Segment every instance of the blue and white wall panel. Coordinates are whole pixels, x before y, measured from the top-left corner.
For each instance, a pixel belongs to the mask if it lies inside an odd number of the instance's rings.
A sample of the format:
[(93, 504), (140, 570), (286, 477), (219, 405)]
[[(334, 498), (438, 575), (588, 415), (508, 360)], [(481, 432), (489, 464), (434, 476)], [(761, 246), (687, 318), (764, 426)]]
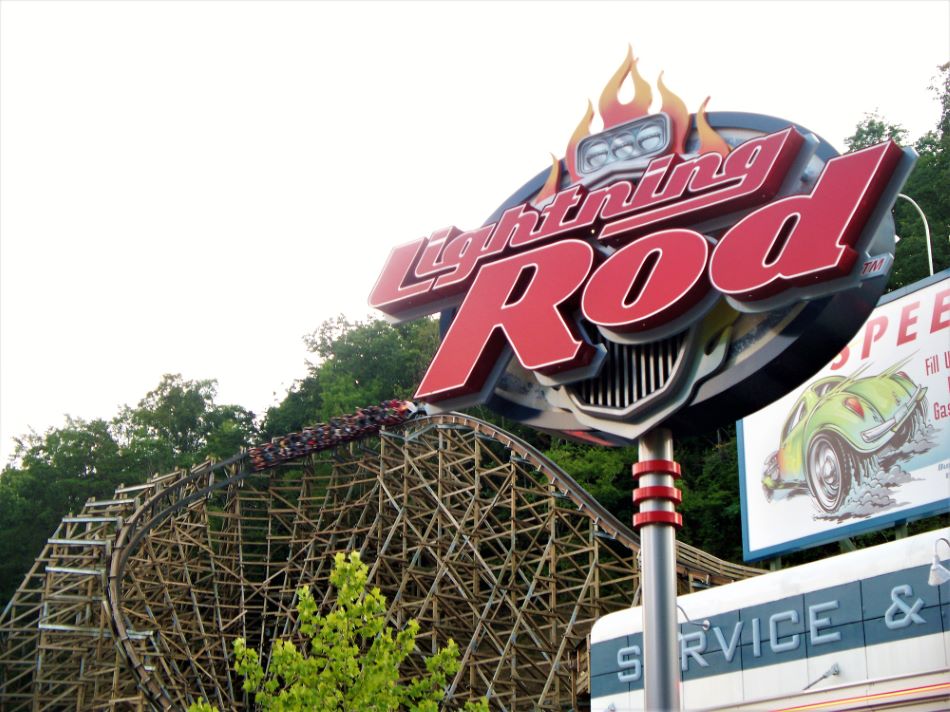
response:
[[(928, 578), (935, 539), (950, 536), (950, 530), (943, 529), (680, 597), (678, 603), (692, 622), (679, 625), (683, 709), (883, 709), (950, 709), (950, 583), (929, 586)], [(642, 608), (636, 607), (606, 616), (595, 623), (591, 635), (591, 672), (592, 712), (625, 712), (643, 709)], [(950, 550), (941, 544), (944, 565), (948, 565)], [(823, 678), (836, 665), (838, 673)]]

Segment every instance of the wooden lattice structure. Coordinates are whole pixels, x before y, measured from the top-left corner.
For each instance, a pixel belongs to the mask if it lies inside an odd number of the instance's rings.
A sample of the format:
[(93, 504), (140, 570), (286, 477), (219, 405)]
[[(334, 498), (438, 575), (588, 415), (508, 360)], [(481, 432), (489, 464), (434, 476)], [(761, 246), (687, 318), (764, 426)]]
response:
[[(78, 515), (65, 517), (0, 618), (0, 710), (180, 709), (202, 696), (226, 710), (250, 706), (232, 668), (232, 641), (239, 636), (264, 651), (274, 637), (294, 637), (295, 588), (306, 582), (331, 606), (328, 576), (335, 552), (357, 550), (371, 567), (371, 583), (380, 587), (390, 603), (389, 618), (398, 626), (411, 617), (420, 621), (419, 652), (411, 668), (451, 637), (460, 645), (462, 666), (449, 688), (447, 709), (487, 693), (494, 710), (575, 709), (587, 686), (586, 635), (597, 616), (638, 603), (638, 538), (557, 467), (526, 444), (484, 422), (455, 414), (418, 419), (339, 449), (263, 472), (252, 472), (244, 456), (154, 478), (144, 485), (119, 488), (111, 500), (90, 501)], [(677, 554), (681, 589), (725, 583), (757, 573), (680, 544)]]

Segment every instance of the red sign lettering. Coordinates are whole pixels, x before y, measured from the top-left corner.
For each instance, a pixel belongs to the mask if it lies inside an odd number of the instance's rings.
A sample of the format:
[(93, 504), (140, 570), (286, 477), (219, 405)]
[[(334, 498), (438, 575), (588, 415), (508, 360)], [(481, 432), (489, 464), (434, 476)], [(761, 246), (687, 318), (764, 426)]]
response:
[(692, 230), (674, 229), (656, 233), (633, 242), (612, 255), (592, 275), (583, 295), (582, 308), (585, 317), (593, 323), (620, 332), (646, 331), (689, 312), (710, 290), (706, 272), (710, 246), (706, 238)]
[(784, 198), (754, 212), (731, 228), (717, 245), (710, 264), (711, 280), (718, 290), (742, 302), (750, 302), (769, 297), (795, 286), (806, 286), (849, 275), (857, 256), (853, 248), (902, 156), (902, 152), (892, 141), (830, 160), (811, 194)]
[[(794, 128), (741, 144), (724, 161), (718, 153), (709, 153), (691, 161), (678, 162), (669, 156), (653, 161), (640, 182), (627, 211), (618, 210), (615, 214), (637, 210), (637, 215), (610, 223), (601, 232), (600, 239), (611, 243), (628, 239), (649, 229), (695, 223), (714, 215), (720, 215), (766, 202), (774, 197), (803, 145), (804, 139)], [(604, 218), (615, 216), (607, 213)]]
[(370, 296), (369, 304), (396, 322), (442, 311), (443, 339), (415, 395), (439, 411), (482, 403), (530, 426), (588, 442), (628, 444), (659, 424), (685, 435), (755, 411), (804, 380), (838, 353), (833, 370), (859, 355), (867, 359), (877, 340), (911, 341), (929, 323), (932, 330), (950, 328), (950, 291), (931, 309), (909, 307), (886, 323), (873, 320), (866, 325), (863, 345), (844, 346), (865, 321), (884, 289), (895, 251), (890, 208), (913, 164), (915, 155), (890, 141), (840, 157), (831, 145), (797, 124), (750, 112), (706, 113), (705, 102), (694, 115), (664, 86), (661, 111), (650, 114), (647, 94), (622, 103), (615, 95), (624, 75), (632, 78), (638, 94), (645, 87), (630, 56), (602, 93), (599, 109), (604, 128), (591, 134), (595, 112), (591, 106), (571, 136), (562, 158), (519, 188), (483, 226), (468, 230), (445, 227), (392, 250)]
[(902, 308), (900, 316), (896, 343), (899, 345), (910, 342), (916, 338), (916, 333), (910, 331), (910, 327), (916, 324), (918, 320), (916, 315), (912, 314), (921, 307), (919, 301), (907, 305)]
[(950, 289), (939, 292), (936, 297), (931, 322), (930, 332), (934, 333), (939, 330), (950, 327)]
[[(757, 310), (756, 302), (799, 288), (813, 289), (853, 273), (861, 235), (904, 154), (892, 141), (829, 160), (810, 193), (775, 198), (807, 142), (792, 128), (742, 143), (725, 158), (713, 152), (689, 159), (667, 154), (650, 162), (638, 183), (622, 179), (591, 191), (579, 184), (556, 193), (541, 211), (528, 202), (505, 211), (498, 221), (466, 233), (450, 227), (393, 250), (369, 300), (372, 305), (398, 321), (462, 304), (415, 396), (435, 402), (480, 393), (507, 345), (525, 369), (548, 375), (576, 369), (590, 362), (596, 350), (583, 339), (571, 310), (579, 305), (586, 320), (609, 331), (649, 335), (672, 324), (681, 326), (696, 317), (712, 288), (733, 300), (740, 309)], [(746, 214), (716, 240), (684, 226), (743, 209)], [(873, 320), (867, 326), (863, 357), (885, 327)], [(596, 242), (619, 247), (594, 270)], [(949, 305), (935, 309), (931, 328), (950, 326)], [(916, 319), (909, 312), (902, 317), (900, 339), (906, 340)]]
[(572, 300), (586, 279), (594, 260), (594, 250), (585, 242), (570, 239), (491, 263), (480, 270), (416, 393), (416, 398), (438, 401), (478, 392), (508, 343), (525, 368), (547, 374), (553, 374), (581, 366), (592, 358), (595, 350), (580, 338), (564, 313), (575, 304)]
[(498, 222), (466, 233), (449, 227), (393, 251), (369, 299), (370, 305), (397, 320), (412, 319), (424, 313), (423, 305), (429, 305), (429, 314), (459, 302), (481, 263), (556, 239), (592, 236), (602, 224), (598, 238), (608, 244), (621, 244), (658, 227), (691, 224), (708, 217), (766, 203), (774, 197), (804, 144), (804, 139), (793, 127), (777, 133), (745, 142), (723, 160), (716, 152), (687, 160), (671, 155), (652, 161), (638, 185), (623, 180), (590, 192), (578, 184), (558, 193), (541, 212), (527, 203), (506, 211)]
[(885, 316), (880, 316), (869, 319), (866, 323), (864, 331), (864, 342), (861, 355), (862, 360), (869, 357), (872, 344), (882, 338), (888, 326), (888, 320)]

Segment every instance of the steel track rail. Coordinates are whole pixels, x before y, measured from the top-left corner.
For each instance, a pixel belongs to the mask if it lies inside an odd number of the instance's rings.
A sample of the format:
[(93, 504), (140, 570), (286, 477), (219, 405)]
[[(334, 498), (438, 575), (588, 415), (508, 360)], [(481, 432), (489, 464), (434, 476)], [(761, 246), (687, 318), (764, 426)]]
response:
[[(534, 447), (517, 437), (483, 420), (459, 413), (447, 413), (418, 418), (411, 422), (419, 431), (428, 424), (462, 426), (500, 442), (518, 456), (529, 462), (577, 506), (579, 510), (586, 513), (608, 535), (636, 553), (640, 550), (639, 536), (619, 520), (582, 487), (578, 482)], [(710, 584), (720, 585), (763, 573), (760, 569), (731, 563), (719, 559), (697, 548), (684, 543), (677, 543), (677, 572), (682, 575), (697, 574), (708, 575)]]
[[(155, 705), (163, 709), (173, 709), (172, 696), (148, 671), (136, 648), (123, 611), (123, 583), (128, 560), (148, 534), (174, 514), (219, 490), (260, 472), (254, 470), (247, 451), (217, 463), (201, 463), (180, 479), (164, 487), (155, 481), (156, 491), (126, 519), (118, 532), (109, 561), (107, 595), (113, 633), (121, 651), (131, 666), (139, 686)], [(409, 441), (415, 440), (427, 431), (440, 428), (469, 429), (478, 435), (499, 442), (515, 456), (528, 463), (537, 470), (608, 536), (634, 552), (640, 552), (639, 536), (621, 522), (569, 475), (535, 448), (517, 437), (483, 420), (458, 413), (448, 413), (416, 417), (397, 426), (388, 426), (383, 433)], [(677, 551), (677, 571), (686, 578), (698, 574), (711, 584), (723, 584), (762, 573), (761, 570), (723, 561), (687, 544), (679, 543)], [(363, 439), (380, 436), (376, 432), (365, 435)]]

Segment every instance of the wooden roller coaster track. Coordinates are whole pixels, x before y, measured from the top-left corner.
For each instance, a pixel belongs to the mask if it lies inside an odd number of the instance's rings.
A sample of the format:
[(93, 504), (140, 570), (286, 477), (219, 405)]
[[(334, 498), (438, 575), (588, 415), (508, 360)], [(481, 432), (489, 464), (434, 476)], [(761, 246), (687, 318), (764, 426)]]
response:
[[(497, 710), (578, 710), (589, 687), (586, 636), (597, 617), (639, 602), (638, 538), (559, 468), (526, 443), (485, 422), (455, 413), (414, 419), (355, 442), (258, 472), (251, 467), (247, 454), (150, 479), (146, 484), (116, 489), (113, 499), (89, 501), (78, 515), (65, 517), (0, 617), (0, 710), (181, 709), (202, 696), (225, 710), (252, 707), (232, 669), (232, 641), (239, 636), (265, 652), (275, 637), (295, 637), (295, 589), (308, 582), (325, 609), (333, 605), (328, 580), (334, 552), (356, 550), (370, 566), (370, 582), (387, 595), (389, 620), (399, 627), (412, 617), (421, 623), (417, 655), (408, 662), (407, 673), (420, 671), (423, 658), (453, 638), (460, 645), (462, 666), (448, 687), (447, 709), (484, 694)], [(760, 573), (679, 544), (678, 565), (680, 591), (729, 582)]]

